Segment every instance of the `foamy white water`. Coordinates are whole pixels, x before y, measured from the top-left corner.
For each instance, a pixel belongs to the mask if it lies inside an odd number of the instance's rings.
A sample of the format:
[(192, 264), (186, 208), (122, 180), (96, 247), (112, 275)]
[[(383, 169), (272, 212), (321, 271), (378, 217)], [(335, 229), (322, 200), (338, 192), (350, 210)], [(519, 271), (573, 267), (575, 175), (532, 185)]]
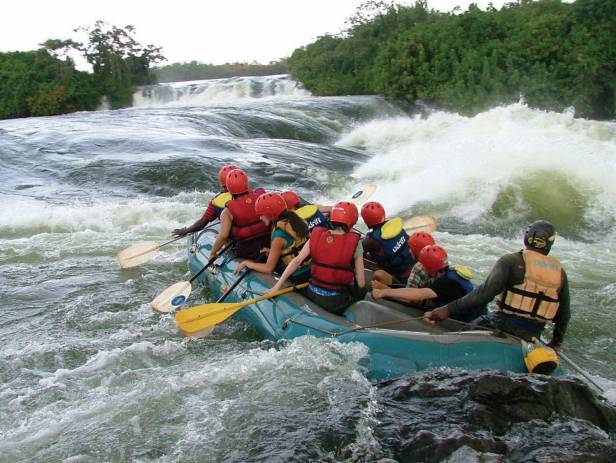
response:
[(473, 117), (467, 117), (445, 112), (433, 112), (425, 118), (420, 117), (377, 120), (359, 125), (341, 138), (339, 146), (362, 147), (373, 151), (376, 155), (354, 172), (358, 179), (378, 179), (380, 187), (374, 198), (383, 202), (391, 213), (398, 213), (423, 202), (429, 202), (436, 209), (469, 222), (489, 212), (505, 196), (510, 212), (532, 210), (558, 223), (576, 221), (602, 222), (612, 220), (616, 213), (616, 123), (574, 119), (570, 113), (557, 113), (530, 109), (522, 103), (496, 108)]
[[(172, 229), (195, 222), (218, 187), (216, 172), (222, 163), (235, 162), (247, 170), (253, 184), (275, 189), (290, 188), (324, 204), (348, 197), (369, 180), (378, 182), (377, 195), (391, 214), (435, 213), (441, 226), (434, 236), (449, 251), (451, 263), (470, 265), (480, 282), (500, 255), (521, 248), (521, 230), (529, 218), (548, 210), (569, 229), (556, 240), (553, 253), (564, 262), (572, 285), (573, 316), (563, 349), (614, 398), (616, 246), (606, 237), (616, 226), (603, 217), (594, 225), (584, 219), (611, 210), (612, 185), (604, 179), (613, 172), (614, 124), (575, 120), (566, 114), (545, 113), (514, 105), (467, 118), (437, 111), (423, 119), (396, 116), (406, 113), (396, 105), (377, 97), (298, 98), (289, 80), (277, 76), (244, 82), (175, 84), (182, 91), (156, 94), (144, 105), (159, 106), (0, 122), (1, 173), (0, 196), (0, 340), (0, 462), (152, 462), (257, 461), (353, 461), (398, 458), (399, 430), (416, 429), (420, 448), (431, 435), (446, 448), (450, 437), (480, 426), (470, 437), (489, 444), (494, 432), (460, 409), (460, 416), (444, 411), (452, 401), (473, 399), (459, 396), (460, 372), (410, 377), (412, 396), (382, 395), (383, 386), (370, 384), (362, 373), (366, 347), (306, 337), (279, 343), (261, 340), (253, 330), (230, 318), (207, 338), (193, 342), (180, 338), (172, 316), (154, 313), (147, 303), (164, 288), (187, 277), (185, 244), (181, 241), (163, 247), (153, 260), (136, 269), (118, 269), (115, 252), (140, 240), (166, 241)], [(558, 407), (551, 418), (517, 422), (512, 432), (497, 437), (515, 454), (528, 440), (565, 449), (565, 455), (575, 455), (583, 441), (605, 447), (611, 439), (595, 426), (576, 418), (560, 416)], [(563, 172), (552, 183), (534, 181), (546, 168)], [(189, 304), (209, 301), (208, 291), (194, 286)], [(541, 158), (535, 173), (527, 150)], [(555, 385), (554, 395), (568, 390), (565, 382)], [(423, 391), (438, 393), (422, 399)], [(476, 172), (486, 166), (487, 177)]]

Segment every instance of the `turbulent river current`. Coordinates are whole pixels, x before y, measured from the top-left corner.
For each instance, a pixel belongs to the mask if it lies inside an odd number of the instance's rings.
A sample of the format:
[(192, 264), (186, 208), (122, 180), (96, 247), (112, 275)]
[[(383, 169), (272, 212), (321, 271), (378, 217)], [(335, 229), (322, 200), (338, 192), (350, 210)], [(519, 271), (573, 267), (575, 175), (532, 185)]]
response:
[[(136, 93), (134, 108), (0, 122), (0, 462), (243, 462), (247, 461), (616, 462), (616, 150), (616, 123), (575, 119), (573, 114), (533, 110), (522, 102), (467, 117), (418, 106), (412, 107), (373, 96), (315, 98), (284, 75), (158, 85)], [(480, 282), (500, 255), (520, 249), (523, 229), (528, 222), (542, 217), (553, 221), (560, 232), (552, 252), (567, 268), (572, 294), (572, 317), (562, 350), (606, 391), (602, 399), (574, 372), (562, 378), (445, 369), (423, 372), (381, 383), (368, 382), (360, 366), (367, 347), (307, 337), (288, 342), (269, 342), (233, 318), (218, 326), (209, 337), (192, 342), (179, 336), (172, 317), (154, 313), (147, 303), (164, 288), (187, 277), (186, 248), (179, 243), (164, 247), (154, 260), (138, 268), (120, 270), (114, 256), (118, 250), (142, 240), (166, 241), (172, 229), (195, 222), (216, 190), (218, 167), (231, 161), (248, 171), (252, 185), (275, 189), (294, 188), (307, 198), (325, 204), (347, 197), (370, 180), (379, 185), (373, 199), (383, 202), (389, 215), (433, 214), (440, 220), (437, 240), (447, 248), (451, 262), (471, 266)], [(190, 305), (207, 301), (207, 292), (194, 290)]]

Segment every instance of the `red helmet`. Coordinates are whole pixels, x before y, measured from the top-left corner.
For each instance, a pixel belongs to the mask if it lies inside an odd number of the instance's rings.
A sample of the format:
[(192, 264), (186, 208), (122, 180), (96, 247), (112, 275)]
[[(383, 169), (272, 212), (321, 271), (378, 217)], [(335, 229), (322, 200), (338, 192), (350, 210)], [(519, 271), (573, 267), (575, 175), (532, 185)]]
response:
[(357, 208), (355, 204), (347, 201), (342, 201), (337, 203), (332, 207), (330, 215), (330, 222), (336, 222), (341, 223), (347, 225), (351, 229), (357, 222), (359, 214)]
[(371, 201), (364, 204), (361, 210), (361, 214), (362, 218), (368, 227), (371, 228), (379, 224), (383, 223), (386, 219), (386, 215), (384, 207), (378, 202)]
[(227, 164), (222, 167), (219, 171), (218, 177), (221, 187), (225, 187), (226, 185), (226, 177), (229, 172), (235, 169), (237, 169), (237, 167), (231, 164)]
[(301, 200), (299, 196), (295, 192), (291, 191), (285, 191), (280, 194), (285, 201), (288, 209), (291, 210), (295, 208)]
[(422, 264), (429, 276), (433, 277), (441, 270), (447, 268), (449, 264), (447, 260), (448, 256), (446, 251), (443, 247), (436, 245), (428, 245), (421, 250), (418, 257), (419, 262)]
[(409, 237), (408, 244), (409, 249), (414, 257), (417, 258), (420, 252), (424, 247), (435, 244), (434, 238), (428, 233), (419, 231), (414, 233)]
[(267, 192), (262, 194), (256, 199), (255, 206), (255, 211), (258, 216), (265, 216), (271, 221), (277, 219), (281, 213), (287, 209), (287, 205), (281, 194), (277, 193)]
[(233, 169), (227, 174), (225, 182), (227, 190), (232, 194), (237, 194), (246, 193), (248, 190), (248, 177), (244, 171), (240, 169)]

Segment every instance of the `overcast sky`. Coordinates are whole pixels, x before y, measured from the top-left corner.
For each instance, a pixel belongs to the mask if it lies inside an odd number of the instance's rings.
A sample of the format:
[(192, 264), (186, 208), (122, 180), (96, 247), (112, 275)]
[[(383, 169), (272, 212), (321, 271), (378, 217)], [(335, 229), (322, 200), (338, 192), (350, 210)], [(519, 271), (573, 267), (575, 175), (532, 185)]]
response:
[[(80, 38), (72, 30), (80, 26), (92, 26), (98, 18), (120, 27), (130, 24), (136, 27), (136, 39), (143, 44), (151, 43), (162, 47), (168, 62), (197, 61), (219, 64), (227, 62), (250, 62), (254, 60), (264, 63), (290, 55), (295, 48), (307, 44), (320, 35), (339, 32), (344, 23), (365, 0), (168, 0), (164, 2), (135, 0), (11, 0), (3, 1), (0, 16), (0, 51), (32, 50), (49, 38)], [(431, 8), (449, 11), (458, 5), (465, 11), (472, 1), (458, 0), (428, 0)], [(474, 0), (482, 8), (486, 8), (490, 0)], [(495, 6), (500, 7), (505, 1), (493, 0)], [(396, 3), (412, 4), (412, 1), (400, 1)]]

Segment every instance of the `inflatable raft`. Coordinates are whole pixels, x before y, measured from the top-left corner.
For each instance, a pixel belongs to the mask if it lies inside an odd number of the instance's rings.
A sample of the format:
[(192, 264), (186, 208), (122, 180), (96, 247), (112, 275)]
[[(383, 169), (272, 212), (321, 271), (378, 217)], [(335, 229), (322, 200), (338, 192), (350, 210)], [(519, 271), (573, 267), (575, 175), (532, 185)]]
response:
[[(438, 324), (430, 324), (421, 320), (422, 310), (391, 301), (376, 302), (368, 298), (352, 305), (343, 316), (332, 315), (296, 291), (275, 298), (261, 301), (242, 308), (233, 316), (251, 325), (265, 338), (273, 340), (290, 339), (307, 335), (332, 339), (341, 342), (361, 342), (369, 348), (369, 355), (361, 361), (367, 377), (374, 381), (403, 375), (421, 370), (443, 367), (467, 369), (492, 369), (509, 372), (527, 373), (521, 340), (499, 333), (481, 330), (463, 330), (464, 326), (454, 321), (448, 321)], [(233, 273), (240, 261), (229, 250), (196, 280), (210, 289), (212, 296), (217, 298), (234, 285), (240, 276)], [(229, 293), (224, 302), (239, 302), (259, 296), (273, 286), (276, 276), (250, 271)], [(189, 268), (193, 276), (205, 266), (217, 233), (217, 228), (213, 227), (189, 238)], [(558, 368), (554, 374), (562, 374)]]

